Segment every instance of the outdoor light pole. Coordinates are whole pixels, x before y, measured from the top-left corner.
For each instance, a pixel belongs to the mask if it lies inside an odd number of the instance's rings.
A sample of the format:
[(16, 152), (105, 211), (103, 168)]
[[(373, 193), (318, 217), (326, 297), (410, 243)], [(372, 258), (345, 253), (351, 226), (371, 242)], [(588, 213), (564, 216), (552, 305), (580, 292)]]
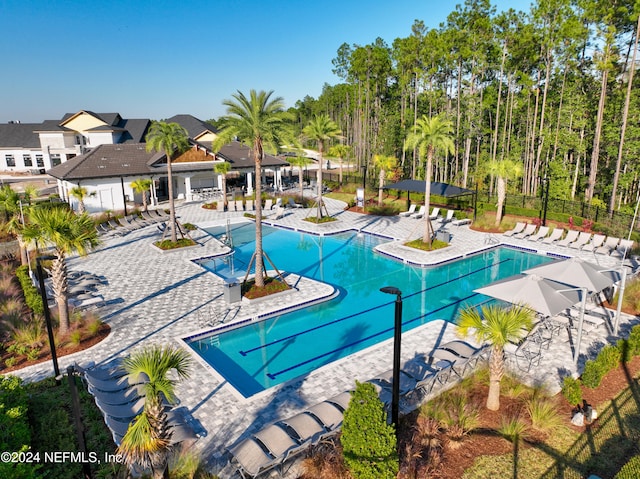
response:
[(60, 378), (60, 372), (58, 363), (54, 337), (50, 311), (48, 305), (48, 301), (46, 293), (43, 270), (41, 264), (41, 260), (47, 260), (54, 259), (54, 256), (38, 256), (36, 260), (37, 273), (39, 282), (39, 287), (41, 296), (43, 303), (44, 314), (48, 335), (56, 383), (59, 384)]
[(393, 377), (392, 390), (392, 403), (391, 410), (392, 422), (396, 428), (397, 433), (399, 414), (400, 366), (401, 339), (402, 329), (402, 293), (398, 288), (391, 286), (380, 288), (383, 293), (396, 295), (395, 308), (394, 335)]
[(361, 168), (363, 171), (363, 190), (367, 191), (366, 190), (366, 179), (367, 165), (365, 164), (361, 166)]
[(542, 226), (546, 226), (546, 222), (548, 205), (549, 187), (550, 179), (546, 176), (541, 178), (540, 178), (542, 185), (542, 190), (541, 194), (542, 202)]

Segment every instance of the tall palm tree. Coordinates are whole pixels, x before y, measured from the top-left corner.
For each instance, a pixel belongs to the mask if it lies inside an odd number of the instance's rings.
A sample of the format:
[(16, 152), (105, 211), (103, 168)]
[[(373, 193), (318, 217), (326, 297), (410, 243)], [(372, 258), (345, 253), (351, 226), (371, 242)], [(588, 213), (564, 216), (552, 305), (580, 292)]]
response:
[(188, 135), (187, 131), (177, 123), (168, 123), (160, 121), (153, 121), (146, 136), (146, 151), (154, 150), (159, 152), (162, 151), (166, 155), (168, 184), (168, 189), (170, 216), (170, 233), (172, 242), (177, 242), (177, 227), (175, 211), (172, 170), (171, 163), (174, 152), (179, 154), (185, 151), (189, 147)]
[(28, 214), (28, 220), (23, 230), (23, 237), (26, 242), (51, 245), (55, 250), (55, 258), (51, 266), (53, 293), (58, 308), (60, 333), (65, 334), (69, 329), (68, 296), (68, 289), (66, 259), (68, 255), (76, 253), (82, 256), (86, 255), (92, 249), (99, 245), (99, 240), (93, 219), (85, 213), (79, 215), (65, 207), (31, 207)]
[(87, 189), (88, 188), (78, 185), (69, 190), (69, 194), (78, 200), (78, 213), (83, 213), (87, 210), (84, 203), (84, 199), (88, 196), (95, 196), (95, 192), (89, 193)]
[(123, 360), (122, 366), (130, 378), (137, 378), (141, 374), (148, 376), (149, 381), (143, 385), (145, 401), (143, 410), (129, 427), (118, 449), (126, 464), (130, 466), (137, 464), (151, 471), (154, 478), (168, 477), (167, 463), (170, 450), (171, 433), (168, 426), (163, 401), (164, 397), (170, 403), (176, 403), (175, 389), (177, 381), (169, 377), (169, 372), (174, 371), (178, 380), (187, 379), (190, 373), (191, 361), (189, 353), (183, 349), (170, 346), (164, 347), (155, 345), (135, 352)]
[(214, 164), (214, 173), (221, 175), (222, 182), (221, 187), (222, 192), (223, 196), (223, 200), (225, 208), (227, 207), (228, 203), (226, 182), (227, 176), (231, 168), (231, 164), (226, 161)]
[(24, 221), (24, 212), (28, 206), (20, 203), (20, 195), (7, 184), (0, 188), (0, 208), (4, 213), (5, 221), (2, 225), (2, 229), (16, 236), (18, 242), (22, 265), (28, 264), (27, 256), (28, 252), (22, 236)]
[(519, 178), (523, 173), (523, 168), (521, 163), (510, 159), (504, 159), (502, 160), (491, 160), (487, 165), (487, 169), (490, 174), (497, 177), (497, 194), (498, 198), (495, 225), (499, 226), (502, 219), (507, 190), (507, 184), (508, 180)]
[(266, 148), (276, 152), (281, 144), (285, 144), (291, 136), (290, 125), (293, 116), (284, 110), (284, 100), (280, 97), (271, 98), (273, 91), (268, 92), (251, 90), (248, 97), (240, 91), (233, 95), (233, 99), (224, 100), (223, 104), (227, 107), (227, 115), (220, 118), (219, 123), (221, 130), (213, 145), (214, 151), (218, 151), (224, 145), (237, 138), (252, 149), (252, 154), (255, 165), (255, 180), (256, 212), (255, 287), (260, 288), (264, 287), (264, 267), (262, 243), (261, 168)]
[(153, 183), (151, 179), (144, 178), (140, 178), (133, 181), (130, 185), (136, 193), (140, 193), (142, 197), (143, 209), (146, 212), (148, 208), (147, 195)]
[(491, 410), (499, 410), (500, 404), (500, 384), (504, 371), (504, 346), (510, 342), (517, 342), (525, 336), (532, 326), (534, 317), (534, 311), (524, 306), (516, 305), (506, 308), (495, 305), (488, 305), (480, 309), (470, 308), (463, 309), (460, 314), (457, 325), (458, 332), (463, 336), (473, 335), (478, 343), (488, 343), (492, 349), (489, 362), (490, 381), (486, 407)]
[(335, 139), (340, 138), (342, 133), (336, 123), (326, 114), (315, 115), (313, 119), (303, 128), (302, 133), (307, 139), (316, 141), (319, 154), (318, 158), (317, 185), (318, 190), (317, 195), (317, 219), (319, 220), (322, 216), (321, 208), (322, 204), (322, 173), (323, 153), (326, 142)]
[(352, 149), (349, 145), (339, 144), (331, 147), (328, 152), (329, 155), (338, 159), (339, 163), (339, 185), (342, 186), (343, 180), (343, 160), (347, 158), (351, 153)]
[(289, 163), (293, 166), (298, 166), (299, 175), (298, 173), (299, 181), (300, 193), (301, 199), (304, 195), (303, 172), (305, 166), (311, 163), (310, 159), (300, 154), (299, 156), (293, 157), (288, 158)]
[(379, 171), (379, 187), (378, 206), (382, 206), (383, 202), (383, 193), (384, 183), (388, 173), (395, 168), (396, 168), (398, 160), (392, 156), (378, 155), (374, 155), (373, 160), (374, 165)]
[(425, 171), (425, 229), (422, 241), (430, 245), (433, 229), (429, 218), (432, 164), (435, 151), (441, 149), (445, 155), (454, 152), (455, 148), (452, 136), (453, 128), (453, 124), (442, 115), (429, 118), (424, 114), (416, 123), (414, 130), (407, 137), (405, 145), (406, 150), (418, 149), (419, 157), (426, 160)]

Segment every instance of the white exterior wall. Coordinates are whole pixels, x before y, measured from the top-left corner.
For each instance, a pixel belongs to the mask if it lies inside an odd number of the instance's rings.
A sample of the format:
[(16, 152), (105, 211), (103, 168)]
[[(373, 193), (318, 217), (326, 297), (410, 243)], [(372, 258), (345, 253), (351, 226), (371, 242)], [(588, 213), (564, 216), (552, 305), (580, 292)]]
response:
[(111, 144), (118, 143), (114, 139), (112, 132), (91, 132), (87, 134), (87, 147), (93, 148), (103, 144)]
[[(82, 182), (80, 185), (87, 189), (88, 194), (84, 200), (85, 208), (88, 213), (102, 212), (108, 210), (115, 211), (124, 210), (124, 205), (121, 180), (119, 178), (108, 178), (92, 180), (91, 182)], [(58, 181), (60, 193), (61, 197), (66, 198), (73, 209), (77, 212), (79, 201), (67, 192), (77, 184), (64, 181)], [(130, 185), (133, 180), (132, 178), (124, 178), (124, 193), (128, 198), (129, 202), (134, 200), (134, 192)]]
[[(46, 159), (45, 156), (41, 150), (33, 149), (24, 149), (17, 148), (13, 149), (0, 149), (0, 170), (5, 171), (14, 171), (19, 172), (40, 169), (37, 165), (36, 159), (36, 155), (42, 155), (46, 168), (48, 157)], [(6, 159), (7, 155), (12, 155), (15, 162), (15, 167), (8, 167)], [(24, 156), (28, 154), (31, 158), (32, 166), (25, 166), (24, 161)]]

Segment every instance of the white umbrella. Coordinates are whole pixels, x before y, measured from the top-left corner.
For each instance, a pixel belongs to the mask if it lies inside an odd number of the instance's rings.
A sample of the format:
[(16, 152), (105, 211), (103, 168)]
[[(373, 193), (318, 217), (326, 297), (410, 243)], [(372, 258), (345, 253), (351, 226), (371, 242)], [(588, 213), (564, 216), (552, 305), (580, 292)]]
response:
[(535, 275), (527, 275), (521, 274), (491, 284), (473, 291), (478, 293), (515, 304), (524, 304), (536, 311), (546, 316), (553, 316), (581, 301), (580, 290), (570, 289), (564, 284)]

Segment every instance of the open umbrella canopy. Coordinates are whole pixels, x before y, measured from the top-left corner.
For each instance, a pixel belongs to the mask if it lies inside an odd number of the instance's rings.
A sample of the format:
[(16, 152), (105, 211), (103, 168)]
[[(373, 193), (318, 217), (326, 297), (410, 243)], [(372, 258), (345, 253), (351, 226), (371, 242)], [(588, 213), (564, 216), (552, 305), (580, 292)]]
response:
[(581, 300), (581, 290), (572, 290), (565, 284), (550, 280), (537, 275), (530, 275), (520, 274), (491, 284), (485, 287), (474, 290), (475, 292), (514, 304), (522, 304), (546, 316), (553, 316), (564, 310), (573, 306)]
[(573, 257), (566, 260), (558, 261), (544, 264), (524, 271), (527, 274), (531, 274), (550, 279), (576, 287), (581, 288), (586, 288), (590, 293), (599, 292), (608, 287), (612, 286), (614, 282), (618, 280), (618, 273), (605, 268), (583, 260), (577, 257)]

